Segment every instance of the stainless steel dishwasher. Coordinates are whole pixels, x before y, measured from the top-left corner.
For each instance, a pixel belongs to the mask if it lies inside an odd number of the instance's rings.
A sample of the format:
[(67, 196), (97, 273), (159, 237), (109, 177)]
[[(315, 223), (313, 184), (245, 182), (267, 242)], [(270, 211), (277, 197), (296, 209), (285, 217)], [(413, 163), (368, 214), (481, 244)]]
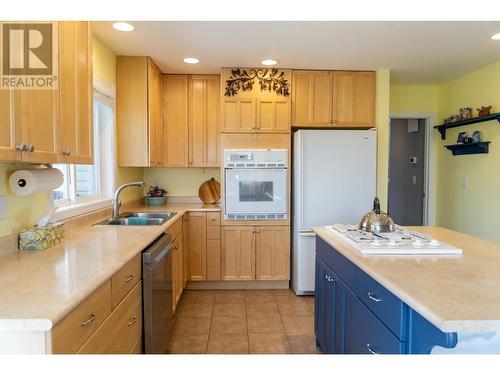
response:
[(143, 300), (145, 353), (149, 354), (158, 353), (165, 354), (173, 325), (173, 312), (172, 265), (171, 240), (171, 235), (167, 233), (163, 235), (154, 242), (142, 253), (143, 273)]

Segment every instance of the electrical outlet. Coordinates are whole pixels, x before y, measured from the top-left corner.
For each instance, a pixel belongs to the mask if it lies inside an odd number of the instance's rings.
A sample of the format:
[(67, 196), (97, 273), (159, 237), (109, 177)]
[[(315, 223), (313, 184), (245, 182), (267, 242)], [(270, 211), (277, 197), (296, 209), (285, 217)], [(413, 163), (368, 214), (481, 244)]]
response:
[(0, 196), (0, 220), (6, 219), (6, 197), (4, 196)]
[(468, 176), (464, 176), (463, 179), (462, 184), (463, 188), (469, 188), (470, 184)]

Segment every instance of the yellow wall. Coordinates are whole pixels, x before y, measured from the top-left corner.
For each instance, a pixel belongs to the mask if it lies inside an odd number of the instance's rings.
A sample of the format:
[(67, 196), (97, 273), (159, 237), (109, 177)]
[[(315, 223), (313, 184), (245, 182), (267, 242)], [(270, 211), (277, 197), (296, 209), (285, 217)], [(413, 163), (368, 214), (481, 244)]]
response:
[[(500, 243), (500, 231), (497, 217), (500, 210), (500, 173), (498, 173), (500, 162), (500, 125), (495, 121), (448, 130), (446, 140), (441, 140), (436, 131), (436, 200), (435, 204), (436, 216), (436, 224), (456, 230), (474, 235)], [(442, 119), (458, 112), (460, 107), (471, 107), (475, 109), (481, 106), (493, 105), (493, 112), (500, 112), (500, 61), (472, 72), (449, 82), (437, 86), (391, 85), (390, 114), (403, 113), (437, 113), (437, 122), (441, 123)], [(489, 154), (454, 156), (442, 146), (455, 143), (459, 132), (466, 131), (471, 135), (474, 130), (481, 130), (484, 140), (491, 141)], [(462, 188), (463, 177), (469, 177), (469, 188)]]
[(148, 187), (156, 183), (167, 190), (169, 196), (186, 197), (198, 196), (198, 188), (203, 182), (213, 177), (220, 182), (220, 168), (144, 168), (144, 178)]
[(391, 85), (390, 90), (390, 110), (391, 114), (396, 114), (403, 113), (407, 114), (416, 113), (421, 113), (438, 114), (438, 85)]
[(33, 168), (33, 165), (13, 164), (0, 164), (0, 196), (6, 196), (6, 209), (7, 215), (6, 219), (0, 221), (0, 238), (9, 234), (18, 232), (22, 229), (31, 226), (37, 222), (43, 215), (47, 213), (48, 207), (48, 192), (42, 192), (23, 197), (14, 195), (10, 190), (8, 183), (8, 179), (13, 172), (18, 169), (29, 168)]
[[(500, 243), (500, 223), (499, 219), (500, 205), (500, 127), (498, 121), (491, 121), (485, 123), (453, 129), (447, 132), (447, 140), (437, 142), (437, 224)], [(493, 105), (492, 113), (500, 111), (500, 61), (477, 70), (440, 86), (439, 91), (439, 120), (453, 114), (457, 114), (460, 107), (471, 107), (475, 110), (481, 106)], [(470, 137), (475, 130), (480, 130), (484, 140), (491, 141), (489, 154), (454, 156), (442, 145), (455, 143), (459, 131), (467, 131)], [(462, 188), (462, 180), (466, 175), (471, 183), (469, 188)]]
[(93, 70), (94, 74), (99, 76), (108, 82), (114, 84), (116, 83), (116, 55), (106, 46), (98, 39), (94, 35), (93, 40)]
[(388, 188), (387, 184), (388, 178), (388, 129), (390, 101), (390, 69), (383, 69), (376, 72), (376, 116), (377, 138), (377, 195), (380, 201), (383, 210), (387, 210)]

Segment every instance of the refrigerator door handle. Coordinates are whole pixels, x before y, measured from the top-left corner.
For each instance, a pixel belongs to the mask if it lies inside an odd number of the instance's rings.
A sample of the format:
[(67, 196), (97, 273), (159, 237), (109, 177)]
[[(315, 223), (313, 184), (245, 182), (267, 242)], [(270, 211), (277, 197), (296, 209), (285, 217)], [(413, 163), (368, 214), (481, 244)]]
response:
[(316, 233), (312, 231), (299, 231), (298, 235), (302, 237), (315, 237), (316, 235)]

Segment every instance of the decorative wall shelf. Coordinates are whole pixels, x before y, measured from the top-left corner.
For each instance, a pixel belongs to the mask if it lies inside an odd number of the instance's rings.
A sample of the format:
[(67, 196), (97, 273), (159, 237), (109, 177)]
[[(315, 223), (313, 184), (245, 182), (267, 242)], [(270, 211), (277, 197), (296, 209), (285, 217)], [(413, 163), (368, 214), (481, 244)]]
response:
[(440, 132), (442, 140), (446, 139), (446, 130), (452, 128), (464, 126), (493, 120), (497, 119), (496, 120), (500, 123), (500, 112), (494, 113), (489, 115), (478, 117), (466, 120), (463, 120), (451, 123), (444, 124), (433, 126)]
[(490, 140), (485, 142), (469, 143), (462, 144), (446, 145), (445, 147), (451, 151), (454, 156), (457, 155), (476, 154), (489, 153), (489, 148)]

